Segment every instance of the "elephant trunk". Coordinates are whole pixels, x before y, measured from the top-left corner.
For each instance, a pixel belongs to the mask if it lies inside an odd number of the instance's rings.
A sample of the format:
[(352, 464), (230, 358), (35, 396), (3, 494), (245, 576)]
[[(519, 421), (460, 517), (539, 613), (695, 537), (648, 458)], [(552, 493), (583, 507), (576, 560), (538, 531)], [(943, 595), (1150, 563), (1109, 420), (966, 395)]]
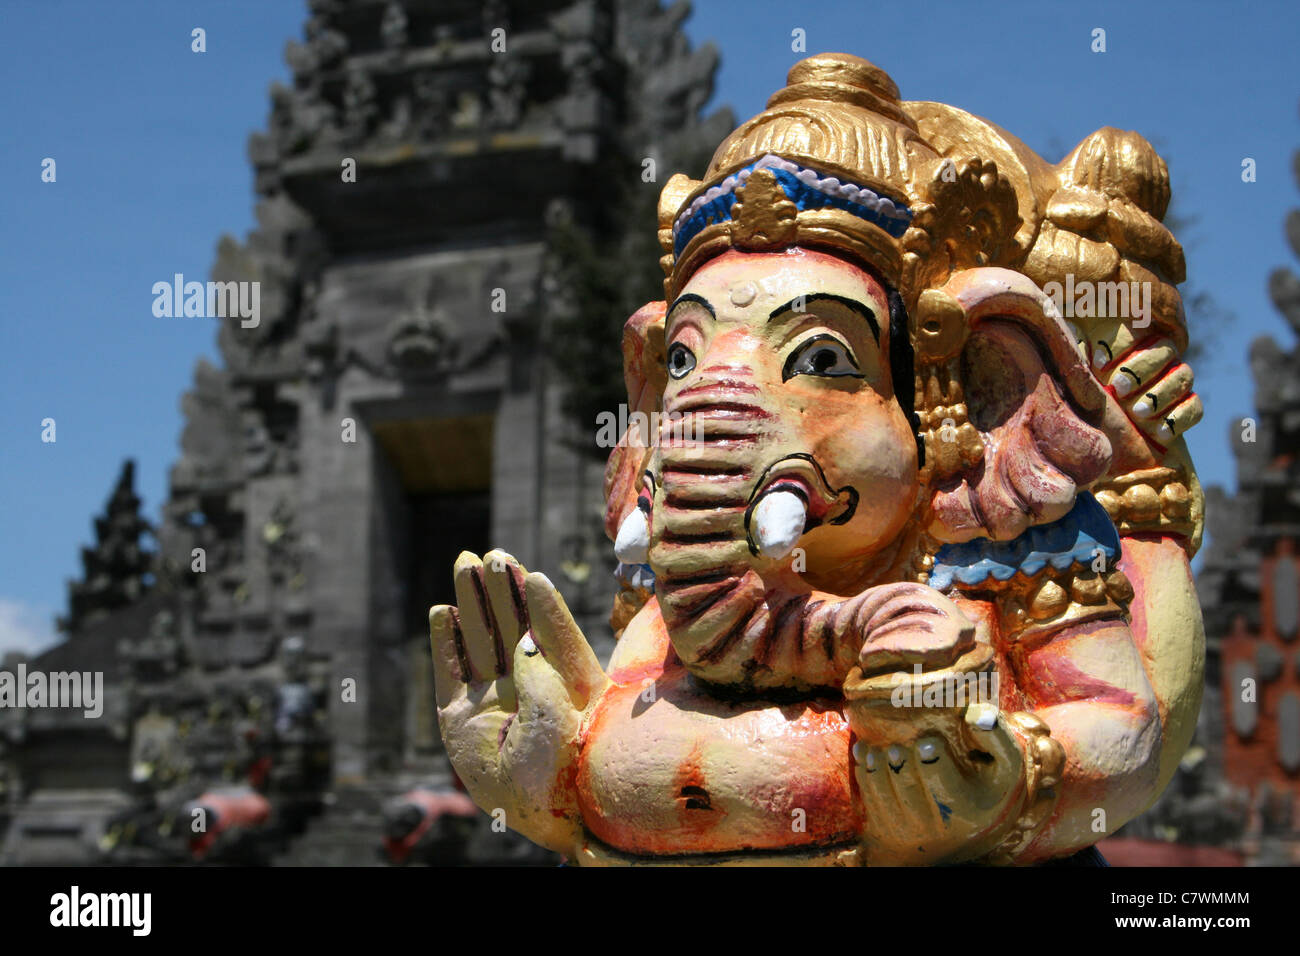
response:
[(756, 387), (732, 381), (723, 387), (692, 389), (680, 395), (671, 429), (666, 426), (659, 443), (659, 487), (654, 506), (649, 562), (654, 571), (659, 605), (676, 653), (695, 676), (711, 682), (754, 689), (837, 689), (857, 658), (861, 640), (854, 640), (854, 609), (860, 598), (838, 599), (816, 593), (782, 562), (806, 527), (835, 516), (846, 503), (829, 490), (809, 455), (787, 454), (772, 465), (759, 467), (757, 457), (781, 443), (772, 431), (776, 416), (765, 408)]

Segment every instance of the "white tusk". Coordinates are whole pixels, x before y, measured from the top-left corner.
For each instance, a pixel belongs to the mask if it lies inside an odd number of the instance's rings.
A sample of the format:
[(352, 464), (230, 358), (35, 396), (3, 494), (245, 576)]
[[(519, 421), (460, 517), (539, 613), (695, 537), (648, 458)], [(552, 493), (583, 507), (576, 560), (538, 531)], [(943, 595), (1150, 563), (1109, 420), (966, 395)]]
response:
[(803, 533), (807, 519), (807, 505), (800, 496), (788, 491), (775, 491), (763, 496), (752, 512), (752, 536), (762, 556), (778, 560), (789, 554)]
[(631, 565), (645, 564), (648, 560), (649, 542), (649, 529), (646, 515), (639, 507), (635, 507), (622, 522), (616, 537), (614, 548), (616, 555), (621, 562)]

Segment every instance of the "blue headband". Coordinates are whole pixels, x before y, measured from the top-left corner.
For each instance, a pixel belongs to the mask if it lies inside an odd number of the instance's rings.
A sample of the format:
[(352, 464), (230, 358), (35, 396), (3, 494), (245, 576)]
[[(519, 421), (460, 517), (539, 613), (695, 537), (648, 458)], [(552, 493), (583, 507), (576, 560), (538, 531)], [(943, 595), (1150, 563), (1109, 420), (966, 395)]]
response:
[(824, 177), (815, 171), (769, 153), (749, 166), (731, 175), (696, 199), (678, 218), (674, 225), (674, 256), (679, 256), (688, 243), (708, 225), (732, 220), (732, 208), (736, 200), (735, 189), (744, 186), (753, 170), (769, 169), (788, 198), (801, 211), (828, 207), (843, 210), (875, 225), (894, 238), (900, 238), (910, 223), (913, 214), (903, 202), (882, 196), (867, 187), (841, 182), (835, 177)]

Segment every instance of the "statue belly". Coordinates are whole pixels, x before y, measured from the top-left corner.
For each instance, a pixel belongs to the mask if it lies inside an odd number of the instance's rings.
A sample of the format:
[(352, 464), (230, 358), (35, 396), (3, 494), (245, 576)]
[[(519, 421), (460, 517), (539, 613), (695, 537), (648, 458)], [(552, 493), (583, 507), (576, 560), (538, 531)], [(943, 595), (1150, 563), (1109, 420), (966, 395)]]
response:
[(727, 703), (700, 689), (679, 665), (655, 680), (653, 701), (643, 685), (613, 686), (593, 714), (583, 751), (577, 784), (584, 823), (592, 836), (625, 854), (672, 855), (827, 846), (855, 840), (861, 827), (852, 793), (849, 761), (850, 731), (835, 701), (811, 701), (782, 705), (759, 702)]

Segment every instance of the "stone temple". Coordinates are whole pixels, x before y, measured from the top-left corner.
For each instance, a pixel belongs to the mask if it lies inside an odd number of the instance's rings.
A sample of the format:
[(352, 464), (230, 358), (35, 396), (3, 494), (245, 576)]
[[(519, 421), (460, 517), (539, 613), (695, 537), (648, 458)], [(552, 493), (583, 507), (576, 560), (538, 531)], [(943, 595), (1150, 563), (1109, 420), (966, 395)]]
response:
[[(555, 862), (551, 856), (496, 828), (457, 790), (436, 729), (425, 613), (432, 603), (452, 603), (451, 568), (458, 551), (501, 547), (554, 578), (599, 654), (609, 651), (613, 556), (602, 530), (602, 449), (593, 448), (597, 411), (615, 411), (622, 379), (616, 360), (622, 319), (660, 292), (653, 223), (661, 173), (704, 167), (710, 148), (735, 125), (725, 112), (703, 117), (718, 59), (712, 47), (691, 50), (680, 27), (690, 7), (651, 0), (310, 0), (303, 41), (287, 46), (293, 86), (272, 86), (268, 130), (251, 138), (259, 226), (243, 243), (222, 239), (211, 278), (261, 283), (261, 322), (220, 326), (221, 368), (200, 361), (183, 404), (186, 422), (159, 528), (144, 522), (127, 462), (83, 554), (84, 578), (70, 584), (65, 642), (30, 662), (7, 658), (0, 670), (103, 671), (107, 690), (103, 716), (87, 721), (79, 710), (0, 709), (0, 864), (211, 862), (299, 864)], [(1300, 351), (1263, 338), (1251, 347), (1256, 410), (1230, 431), (1240, 491), (1208, 495), (1209, 541), (1198, 582), (1208, 635), (1207, 688), (1196, 739), (1174, 780), (1152, 809), (1100, 846), (1113, 863), (1300, 864)], [(1275, 306), (1300, 335), (1300, 278), (1282, 268), (1270, 280)], [(1286, 233), (1300, 257), (1300, 211), (1291, 212)]]
[[(273, 85), (268, 130), (250, 138), (258, 227), (242, 242), (221, 240), (211, 279), (260, 282), (261, 321), (220, 325), (221, 368), (200, 361), (183, 405), (186, 422), (154, 548), (148, 549), (128, 463), (84, 554), (85, 580), (71, 584), (65, 643), (26, 665), (35, 670), (104, 670), (109, 703), (98, 721), (64, 710), (0, 710), (0, 861), (13, 864), (191, 860), (353, 864), (373, 861), (548, 858), (498, 831), (455, 789), (436, 725), (426, 616), (431, 603), (454, 603), (451, 569), (459, 550), (501, 547), (558, 581), (585, 632), (608, 649), (614, 558), (602, 529), (603, 451), (595, 447), (600, 376), (622, 386), (617, 357), (623, 321), (661, 282), (654, 245), (656, 181), (718, 141), (734, 123), (725, 111), (703, 120), (718, 56), (711, 46), (692, 51), (680, 27), (690, 6), (647, 0), (311, 0), (303, 41), (287, 45), (292, 86)], [(594, 292), (584, 258), (598, 250), (608, 277)]]

